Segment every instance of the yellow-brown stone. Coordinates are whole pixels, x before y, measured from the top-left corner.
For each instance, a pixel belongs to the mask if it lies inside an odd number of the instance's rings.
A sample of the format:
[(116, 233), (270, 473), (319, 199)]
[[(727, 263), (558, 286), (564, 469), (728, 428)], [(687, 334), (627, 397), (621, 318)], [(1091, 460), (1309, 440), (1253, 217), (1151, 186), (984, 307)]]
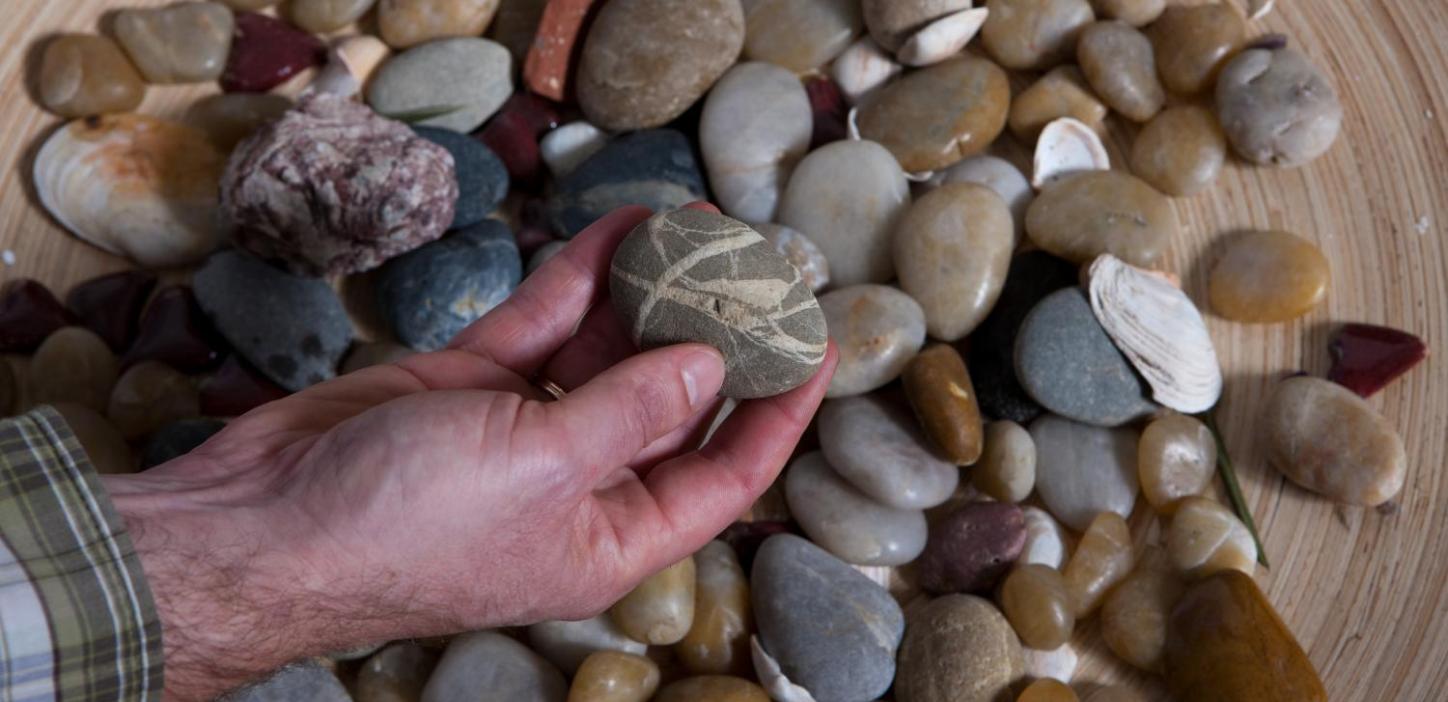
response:
[(946, 344), (936, 344), (922, 351), (908, 365), (902, 377), (907, 397), (926, 433), (950, 461), (963, 466), (973, 465), (979, 458), (983, 447), (983, 423), (972, 383), (963, 359), (954, 348)]
[(986, 59), (964, 55), (912, 73), (883, 87), (870, 96), (858, 112), (858, 125), (862, 138), (880, 143), (894, 155), (905, 171), (915, 172), (939, 169), (984, 151), (1004, 128), (1010, 101), (1008, 78), (1000, 67)]
[(1166, 88), (1172, 92), (1188, 95), (1196, 94), (1212, 87), (1220, 70), (1246, 39), (1247, 25), (1240, 13), (1230, 3), (1217, 2), (1203, 4), (1170, 6), (1148, 30), (1148, 35), (1152, 41), (1159, 74)]
[(1059, 118), (1068, 117), (1079, 120), (1098, 132), (1102, 131), (1108, 108), (1092, 91), (1080, 69), (1070, 65), (1058, 67), (1045, 74), (1017, 96), (1011, 104), (1008, 121), (1012, 133), (1024, 142), (1034, 142), (1046, 125)]
[(567, 698), (567, 702), (646, 702), (658, 688), (661, 676), (659, 667), (650, 659), (642, 656), (614, 651), (599, 651), (588, 656), (575, 674)]
[(1303, 316), (1326, 297), (1331, 275), (1327, 258), (1314, 243), (1283, 231), (1260, 231), (1242, 235), (1230, 243), (1212, 270), (1209, 279), (1209, 297), (1212, 311), (1234, 321), (1261, 323), (1285, 322)]

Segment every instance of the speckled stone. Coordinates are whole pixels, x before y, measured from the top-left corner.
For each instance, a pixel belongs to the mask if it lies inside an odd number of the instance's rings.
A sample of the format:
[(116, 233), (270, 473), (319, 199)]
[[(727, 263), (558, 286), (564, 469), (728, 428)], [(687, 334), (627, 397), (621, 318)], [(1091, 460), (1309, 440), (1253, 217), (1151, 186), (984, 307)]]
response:
[(879, 388), (896, 379), (923, 346), (926, 334), (924, 314), (918, 303), (898, 289), (881, 285), (855, 285), (830, 291), (820, 298), (830, 335), (837, 342), (840, 360), (826, 396), (833, 398), (862, 394)]
[(285, 667), (266, 680), (246, 688), (230, 697), (233, 702), (351, 702), (351, 696), (333, 672), (314, 662), (307, 662)]
[(818, 429), (822, 451), (830, 466), (844, 479), (875, 501), (901, 509), (925, 509), (945, 502), (953, 493), (959, 482), (960, 472), (954, 465), (935, 454), (909, 414), (878, 397), (863, 396), (828, 400), (821, 407), (818, 417)]
[(705, 100), (700, 123), (700, 146), (711, 185), (721, 210), (726, 214), (750, 222), (770, 221), (775, 217), (782, 191), (793, 168), (808, 149), (813, 129), (813, 121), (809, 98), (798, 77), (783, 68), (764, 62), (749, 62), (735, 65), (721, 78)]
[(860, 108), (858, 115), (859, 134), (865, 139), (879, 142), (895, 156), (904, 170), (914, 172), (939, 169), (984, 151), (1005, 127), (1010, 101), (1009, 81), (1005, 72), (989, 60), (973, 56), (960, 56), (914, 72), (879, 89)]
[(614, 307), (636, 342), (644, 349), (684, 342), (709, 343), (724, 354), (726, 373), (722, 395), (742, 399), (776, 395), (803, 384), (813, 376), (823, 362), (828, 341), (824, 314), (797, 270), (752, 228), (726, 216), (690, 209), (659, 213), (640, 225), (622, 242), (614, 256), (610, 276)]
[(507, 49), (489, 40), (470, 37), (435, 40), (415, 47), (392, 57), (377, 70), (367, 91), (367, 102), (380, 114), (397, 119), (415, 115), (421, 119), (409, 120), (413, 125), (438, 127), (464, 133), (471, 132), (481, 125), (501, 107), (513, 91), (512, 58)]
[(476, 139), (448, 130), (430, 127), (418, 127), (414, 130), (421, 137), (445, 149), (452, 156), (459, 195), (450, 229), (461, 229), (477, 224), (502, 203), (508, 192), (509, 175), (503, 163), (493, 151)]
[(595, 221), (618, 207), (636, 204), (663, 211), (706, 199), (704, 181), (687, 138), (680, 132), (670, 129), (641, 131), (615, 138), (571, 172), (557, 181), (554, 193), (547, 206), (547, 216), (556, 233), (570, 238)]
[(1137, 465), (1138, 431), (1128, 427), (1111, 429), (1087, 425), (1047, 414), (1031, 424), (1030, 433), (1036, 447), (1037, 492), (1052, 515), (1074, 530), (1084, 531), (1100, 512), (1113, 512), (1123, 517), (1130, 516), (1139, 490)]
[(895, 697), (898, 702), (996, 702), (1010, 697), (1009, 687), (1024, 675), (1024, 663), (1021, 646), (1007, 620), (989, 601), (971, 595), (955, 594), (938, 598), (911, 612), (905, 638), (900, 650), (899, 678), (895, 687)]
[(379, 274), (377, 292), (383, 315), (403, 343), (422, 352), (442, 349), (457, 333), (505, 300), (522, 279), (522, 264), (513, 235), (504, 223), (487, 218), (476, 225), (390, 261)]
[(564, 702), (567, 692), (567, 684), (558, 669), (516, 640), (497, 632), (483, 631), (461, 635), (453, 639), (423, 691), (420, 702), (455, 702), (460, 700), (488, 698), (521, 702)]
[(848, 563), (877, 566), (899, 566), (914, 560), (925, 547), (927, 528), (923, 513), (917, 509), (902, 509), (879, 504), (840, 477), (819, 452), (812, 452), (795, 459), (785, 477), (785, 493), (791, 513), (814, 542)]
[(860, 3), (855, 0), (754, 0), (745, 3), (746, 31), (744, 54), (749, 60), (768, 61), (797, 73), (806, 73), (823, 65), (841, 53), (860, 32), (862, 25)]
[(225, 427), (225, 422), (217, 419), (203, 418), (191, 418), (172, 422), (161, 427), (151, 434), (142, 451), (140, 468), (144, 470), (162, 464), (187, 453), (198, 447)]

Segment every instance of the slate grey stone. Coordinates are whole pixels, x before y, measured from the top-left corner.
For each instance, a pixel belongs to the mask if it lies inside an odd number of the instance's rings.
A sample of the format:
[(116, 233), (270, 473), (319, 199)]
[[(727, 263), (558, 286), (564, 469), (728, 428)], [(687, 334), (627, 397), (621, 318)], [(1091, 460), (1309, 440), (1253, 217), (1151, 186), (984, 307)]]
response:
[(844, 479), (879, 503), (903, 509), (925, 509), (944, 503), (954, 492), (960, 479), (960, 468), (938, 455), (920, 431), (918, 421), (905, 410), (891, 405), (879, 396), (856, 396), (826, 400), (818, 412), (818, 430), (822, 452), (832, 468)]
[(1002, 293), (991, 313), (971, 335), (967, 363), (980, 407), (984, 414), (995, 419), (1006, 419), (1025, 425), (1044, 411), (1022, 388), (1016, 377), (1014, 361), (1015, 341), (1021, 322), (1042, 298), (1054, 291), (1077, 284), (1076, 266), (1043, 251), (1033, 251), (1016, 256), (1012, 260)]
[(384, 266), (378, 278), (377, 293), (383, 316), (403, 343), (421, 352), (442, 349), (457, 333), (505, 300), (522, 279), (522, 263), (514, 237), (505, 224), (492, 218), (394, 259)]
[(284, 667), (267, 680), (242, 690), (228, 697), (229, 702), (351, 702), (352, 698), (340, 681), (332, 672), (313, 662)]
[(334, 377), (338, 364), (352, 342), (352, 325), (340, 299), (326, 281), (290, 274), (240, 252), (229, 250), (212, 255), (193, 277), (195, 298), (215, 327), (246, 360), (283, 388), (293, 393)]
[(511, 702), (564, 702), (568, 687), (561, 672), (550, 663), (514, 639), (495, 632), (481, 631), (453, 638), (423, 691), (420, 702), (457, 702), (476, 700), (507, 700)]
[(194, 418), (172, 422), (155, 431), (146, 441), (141, 456), (141, 469), (144, 470), (164, 463), (190, 452), (225, 427), (225, 421), (209, 418)]
[(752, 567), (751, 598), (762, 644), (790, 680), (808, 689), (816, 699), (834, 702), (869, 702), (887, 691), (894, 677), (896, 652), (904, 633), (904, 616), (898, 604), (884, 588), (814, 544), (794, 535), (783, 534), (770, 537), (759, 549)]
[(1023, 320), (1015, 344), (1015, 372), (1024, 390), (1039, 404), (1057, 414), (1088, 424), (1111, 427), (1121, 425), (1152, 413), (1158, 408), (1148, 398), (1149, 390), (1097, 321), (1085, 292), (1078, 287), (1060, 290), (1045, 297)]
[(706, 343), (720, 350), (725, 359), (726, 377), (720, 394), (741, 399), (773, 396), (804, 384), (821, 367), (829, 341), (823, 312), (798, 270), (748, 225), (723, 215), (690, 209), (658, 213), (636, 227), (617, 249), (611, 267), (611, 288), (613, 305), (635, 342), (645, 349), (686, 342)]
[(511, 54), (502, 46), (490, 40), (472, 37), (459, 37), (431, 41), (411, 48), (390, 58), (378, 68), (367, 89), (367, 102), (379, 114), (425, 126), (437, 127), (465, 133), (475, 130), (500, 108), (513, 91)]
[(915, 559), (925, 548), (927, 537), (926, 519), (921, 509), (903, 509), (878, 503), (846, 481), (827, 463), (822, 452), (809, 452), (792, 461), (785, 478), (784, 491), (790, 512), (812, 540), (839, 558), (849, 563), (874, 566), (901, 566)]
[(704, 180), (687, 138), (681, 132), (671, 129), (655, 129), (631, 133), (615, 138), (556, 183), (555, 193), (547, 205), (547, 216), (556, 233), (569, 238), (616, 208), (628, 205), (642, 205), (657, 211), (672, 209), (692, 202), (706, 199)]
[(475, 138), (445, 129), (418, 126), (413, 129), (419, 136), (447, 150), (453, 158), (458, 189), (458, 199), (450, 229), (461, 229), (478, 223), (497, 208), (508, 195), (509, 175), (503, 162), (488, 146)]

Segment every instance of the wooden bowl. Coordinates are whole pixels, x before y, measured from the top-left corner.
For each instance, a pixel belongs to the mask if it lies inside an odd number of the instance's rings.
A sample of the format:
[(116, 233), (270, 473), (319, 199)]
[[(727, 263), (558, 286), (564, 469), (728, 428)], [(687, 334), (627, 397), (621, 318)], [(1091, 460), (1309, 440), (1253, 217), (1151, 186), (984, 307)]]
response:
[[(1371, 2), (1284, 1), (1252, 31), (1281, 32), (1330, 73), (1345, 102), (1344, 134), (1328, 155), (1304, 168), (1272, 171), (1233, 163), (1210, 193), (1176, 202), (1186, 235), (1174, 244), (1170, 259), (1192, 296), (1205, 309), (1205, 274), (1219, 239), (1235, 230), (1279, 227), (1316, 240), (1332, 262), (1333, 283), (1326, 304), (1292, 324), (1253, 326), (1208, 319), (1228, 379), (1220, 419), (1274, 568), (1257, 577), (1323, 676), (1334, 700), (1442, 700), (1448, 687), (1448, 478), (1444, 468), (1448, 429), (1448, 366), (1434, 358), (1369, 401), (1399, 428), (1411, 456), (1407, 484), (1391, 510), (1340, 507), (1298, 489), (1265, 465), (1254, 428), (1271, 381), (1296, 369), (1320, 375), (1328, 369), (1327, 342), (1335, 324), (1356, 320), (1412, 330), (1441, 352), (1448, 343), (1448, 8), (1442, 0), (1379, 0)], [(0, 265), (0, 281), (32, 276), (62, 295), (76, 282), (129, 266), (127, 262), (86, 245), (62, 230), (38, 206), (30, 180), (31, 161), (41, 142), (61, 121), (35, 107), (30, 86), (44, 39), (58, 32), (96, 32), (106, 10), (160, 1), (7, 0), (0, 32), (4, 69), (0, 119), (7, 135), (0, 147), (0, 252), (13, 252), (14, 263)], [(1114, 661), (1090, 623), (1076, 638), (1082, 661), (1075, 683), (1083, 693), (1096, 683), (1124, 681), (1164, 700), (1161, 684)], [(199, 95), (216, 89), (210, 86), (151, 89), (142, 112), (176, 117)]]

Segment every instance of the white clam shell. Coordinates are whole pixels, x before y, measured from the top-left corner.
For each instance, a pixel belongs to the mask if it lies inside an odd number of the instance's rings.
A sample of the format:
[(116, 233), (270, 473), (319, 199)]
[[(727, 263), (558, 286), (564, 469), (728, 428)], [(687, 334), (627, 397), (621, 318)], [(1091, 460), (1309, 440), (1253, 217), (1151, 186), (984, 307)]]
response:
[(960, 11), (935, 20), (920, 30), (905, 43), (896, 54), (899, 61), (908, 66), (919, 67), (935, 64), (959, 53), (981, 29), (989, 14), (988, 8), (982, 7)]
[(1162, 405), (1184, 413), (1203, 412), (1215, 405), (1222, 392), (1222, 373), (1209, 333), (1200, 312), (1186, 294), (1159, 275), (1132, 266), (1107, 253), (1097, 258), (1090, 267), (1089, 293), (1093, 311), (1106, 332), (1152, 388), (1154, 399)]
[(856, 41), (837, 57), (830, 66), (830, 75), (848, 101), (853, 104), (860, 102), (865, 96), (900, 73), (904, 68), (867, 36)]
[(1052, 121), (1041, 132), (1034, 152), (1032, 185), (1039, 190), (1051, 183), (1073, 174), (1094, 170), (1110, 170), (1109, 156), (1098, 134), (1091, 127), (1076, 119), (1067, 117)]
[(38, 196), (45, 208), (67, 229), (81, 239), (107, 251), (127, 257), (145, 267), (162, 268), (193, 264), (218, 247), (229, 231), (219, 206), (218, 182), (225, 160), (203, 131), (183, 124), (135, 114), (120, 114), (74, 121), (57, 130), (37, 153), (33, 173)]
[(764, 650), (757, 636), (751, 636), (750, 642), (753, 664), (758, 678), (773, 702), (816, 702), (807, 689), (791, 682), (782, 671), (777, 662)]

